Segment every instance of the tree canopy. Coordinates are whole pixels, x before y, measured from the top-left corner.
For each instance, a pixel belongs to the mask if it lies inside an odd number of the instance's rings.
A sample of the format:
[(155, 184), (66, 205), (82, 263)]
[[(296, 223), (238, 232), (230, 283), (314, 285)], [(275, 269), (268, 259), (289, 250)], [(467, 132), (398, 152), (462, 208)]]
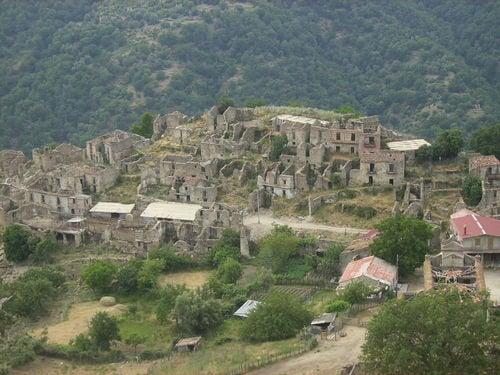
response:
[(241, 331), (241, 335), (244, 340), (261, 342), (285, 339), (294, 336), (297, 332), (311, 321), (312, 316), (304, 304), (294, 296), (283, 293), (272, 293), (254, 310), (250, 314), (244, 321)]
[(414, 269), (423, 263), (425, 256), (429, 251), (428, 241), (432, 238), (432, 227), (424, 221), (416, 218), (399, 215), (386, 219), (377, 226), (381, 233), (371, 246), (370, 249), (372, 254), (398, 266), (400, 275), (404, 276), (413, 273)]
[(477, 130), (472, 136), (470, 140), (470, 147), (475, 151), (480, 153), (484, 155), (494, 155), (500, 159), (500, 122), (498, 124), (481, 129)]
[(482, 182), (480, 178), (476, 176), (468, 175), (464, 180), (462, 186), (462, 196), (465, 203), (469, 206), (476, 206), (481, 201), (482, 195)]
[(500, 122), (500, 80), (498, 64), (500, 57), (496, 24), (500, 14), (500, 4), (494, 1), (474, 2), (463, 0), (376, 1), (351, 2), (343, 0), (321, 1), (260, 1), (244, 2), (185, 0), (148, 0), (132, 2), (83, 0), (79, 1), (54, 0), (48, 3), (38, 1), (5, 1), (0, 3), (0, 89), (0, 107), (10, 109), (0, 113), (0, 146), (29, 149), (51, 142), (71, 141), (79, 144), (95, 135), (117, 128), (126, 129), (145, 112), (162, 113), (177, 110), (196, 115), (216, 104), (232, 104), (216, 100), (227, 95), (233, 103), (240, 106), (253, 97), (274, 105), (293, 103), (321, 108), (346, 110), (347, 106), (368, 115), (380, 114), (383, 124), (430, 138), (453, 126), (470, 131)]
[(397, 375), (401, 374), (432, 374), (437, 375), (460, 374), (492, 374), (500, 372), (500, 363), (495, 345), (498, 345), (500, 331), (498, 322), (487, 319), (486, 301), (477, 301), (471, 295), (452, 288), (448, 290), (440, 290), (421, 293), (409, 300), (393, 300), (382, 305), (380, 312), (369, 322), (366, 340), (363, 346), (363, 363), (371, 374)]

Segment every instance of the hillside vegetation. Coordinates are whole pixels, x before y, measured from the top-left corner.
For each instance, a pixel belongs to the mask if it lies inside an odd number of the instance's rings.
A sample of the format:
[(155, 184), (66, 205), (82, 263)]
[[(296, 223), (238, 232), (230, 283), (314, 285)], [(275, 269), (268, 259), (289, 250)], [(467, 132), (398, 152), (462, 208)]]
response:
[(428, 137), (454, 125), (469, 130), (498, 122), (500, 116), (500, 53), (500, 5), (499, 1), (429, 0), (380, 2), (333, 0), (306, 1), (142, 0), (80, 0), (18, 1), (0, 0), (0, 147), (29, 148), (51, 142), (67, 140), (77, 143), (114, 128), (128, 129), (145, 111), (165, 113), (174, 109), (196, 115), (208, 108), (222, 95), (229, 95), (241, 106), (251, 99), (262, 99), (259, 103), (285, 104), (294, 103), (322, 108), (336, 108), (348, 104), (369, 115), (379, 114), (385, 125)]

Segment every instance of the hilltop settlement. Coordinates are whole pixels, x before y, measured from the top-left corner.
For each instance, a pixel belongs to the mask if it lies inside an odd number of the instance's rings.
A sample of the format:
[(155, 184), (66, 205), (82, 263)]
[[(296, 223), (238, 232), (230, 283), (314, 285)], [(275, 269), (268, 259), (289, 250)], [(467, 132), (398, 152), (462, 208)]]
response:
[[(147, 138), (128, 131), (116, 130), (87, 141), (84, 147), (64, 143), (33, 149), (31, 156), (15, 150), (0, 150), (0, 228), (17, 227), (36, 238), (50, 238), (83, 266), (112, 254), (124, 265), (140, 260), (147, 263), (163, 248), (171, 249), (173, 257), (198, 264), (194, 274), (207, 257), (218, 267), (217, 275), (228, 275), (221, 270), (220, 249), (230, 232), (237, 250), (236, 261), (243, 265), (233, 280), (222, 284), (243, 285), (246, 277), (268, 261), (274, 287), (286, 289), (313, 306), (308, 322), (309, 334), (331, 344), (319, 343), (334, 356), (345, 335), (355, 335), (354, 329), (366, 330), (366, 322), (352, 314), (364, 309), (378, 309), (389, 298), (412, 301), (422, 294), (455, 287), (473, 297), (489, 291), (492, 304), (499, 303), (498, 271), (493, 268), (500, 266), (500, 161), (494, 156), (462, 151), (452, 158), (422, 158), (424, 151), (434, 148), (430, 142), (393, 131), (383, 126), (377, 116), (366, 117), (302, 108), (280, 107), (237, 108), (216, 106), (200, 117), (191, 117), (177, 111), (154, 117), (152, 136)], [(406, 265), (403, 247), (396, 255), (385, 256), (382, 241), (391, 230), (381, 224), (392, 220), (423, 223), (426, 233), (422, 241), (427, 253), (421, 255), (413, 266)], [(177, 314), (162, 321), (177, 325), (173, 349), (187, 361), (186, 353), (213, 350), (208, 328), (189, 323), (191, 328), (184, 330)], [(232, 295), (231, 319), (249, 320), (267, 305), (263, 289), (246, 292), (235, 301), (231, 291), (225, 290), (209, 297), (224, 301), (227, 295)], [(296, 266), (277, 266), (274, 258), (262, 258), (270, 239), (289, 235), (298, 250), (291, 258)], [(0, 253), (1, 277), (14, 286), (33, 265), (30, 257), (19, 262), (9, 257), (6, 243)], [(328, 369), (355, 373), (362, 339), (355, 344), (348, 359)], [(360, 283), (370, 289), (369, 297), (350, 301), (348, 312), (340, 304), (347, 298), (344, 291)], [(462, 197), (462, 185), (468, 178), (478, 182), (476, 187), (477, 199), (472, 203)], [(119, 289), (120, 277), (116, 277), (94, 297), (114, 295)], [(5, 310), (19, 295), (14, 287), (1, 295)], [(317, 290), (325, 295), (344, 296), (326, 310)], [(330, 268), (323, 266), (335, 247), (341, 246)], [(274, 351), (275, 359), (261, 362), (260, 367), (281, 360), (280, 353)], [(259, 366), (235, 363), (242, 372)], [(147, 348), (149, 338), (130, 345)], [(217, 368), (214, 373), (241, 373)], [(78, 269), (73, 267), (66, 275), (74, 276)], [(175, 302), (174, 314), (180, 302), (174, 298)], [(365, 360), (369, 369), (370, 358), (366, 355)], [(46, 347), (42, 352), (51, 357)], [(258, 282), (266, 278), (259, 274)]]

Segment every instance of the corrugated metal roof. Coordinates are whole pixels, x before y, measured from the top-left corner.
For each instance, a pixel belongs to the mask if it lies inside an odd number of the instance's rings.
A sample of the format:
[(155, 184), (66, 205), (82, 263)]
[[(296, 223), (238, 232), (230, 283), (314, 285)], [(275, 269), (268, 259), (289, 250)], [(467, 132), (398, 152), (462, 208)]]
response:
[(233, 315), (245, 318), (254, 310), (262, 303), (259, 301), (251, 300), (247, 300)]
[(472, 237), (476, 237), (485, 235), (497, 237), (500, 237), (500, 221), (491, 217), (482, 216), (476, 213), (472, 212), (464, 215), (452, 217), (451, 221), (456, 234), (460, 240)]
[(141, 217), (147, 218), (164, 219), (168, 219), (190, 221), (194, 221), (196, 217), (197, 212), (202, 209), (202, 205), (182, 203), (172, 202), (154, 202), (149, 204), (145, 211), (141, 215)]
[(420, 147), (425, 145), (430, 146), (430, 145), (431, 144), (423, 139), (413, 139), (415, 140), (396, 141), (392, 142), (388, 142), (387, 145), (389, 149), (397, 151), (413, 151), (419, 149)]
[(99, 202), (91, 209), (90, 210), (91, 213), (110, 213), (127, 214), (131, 213), (135, 206), (134, 204), (125, 204), (110, 202)]
[(314, 319), (310, 324), (311, 325), (319, 325), (328, 324), (336, 320), (337, 313), (325, 313), (319, 317)]
[(381, 259), (374, 256), (358, 259), (360, 260), (351, 261), (347, 266), (338, 283), (343, 283), (351, 281), (359, 277), (364, 276), (378, 281), (388, 285), (393, 285), (397, 277), (397, 267)]

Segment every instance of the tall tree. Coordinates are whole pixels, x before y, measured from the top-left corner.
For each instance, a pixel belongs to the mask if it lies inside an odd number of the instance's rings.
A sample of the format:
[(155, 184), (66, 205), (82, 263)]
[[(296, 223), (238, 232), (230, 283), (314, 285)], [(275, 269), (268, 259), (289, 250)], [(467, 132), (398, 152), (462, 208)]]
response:
[(105, 312), (98, 312), (92, 319), (90, 323), (89, 336), (93, 343), (95, 347), (99, 350), (103, 350), (105, 351), (110, 349), (111, 341), (120, 339), (120, 334), (118, 324), (116, 319)]
[(400, 215), (386, 219), (377, 226), (381, 232), (380, 236), (373, 243), (370, 248), (372, 254), (385, 260), (393, 264), (398, 264), (400, 274), (404, 276), (410, 274), (419, 266), (423, 263), (425, 256), (429, 251), (429, 247), (428, 243), (432, 236), (432, 227), (423, 220)]
[(481, 201), (482, 195), (482, 182), (480, 178), (476, 176), (468, 175), (464, 180), (462, 186), (462, 196), (465, 203), (469, 206), (476, 206)]
[(484, 155), (494, 155), (500, 159), (500, 123), (495, 125), (481, 129), (480, 129), (474, 133), (470, 140), (470, 146), (473, 150), (478, 152)]
[(452, 288), (448, 290), (440, 290), (422, 293), (409, 300), (393, 300), (383, 305), (380, 311), (369, 323), (367, 336), (363, 349), (362, 361), (370, 374), (383, 375), (429, 374), (438, 375), (461, 374), (498, 374), (500, 370), (500, 362), (498, 357), (499, 327), (498, 322), (487, 319), (486, 308), (487, 301), (477, 302), (471, 294), (461, 292), (457, 289)]

